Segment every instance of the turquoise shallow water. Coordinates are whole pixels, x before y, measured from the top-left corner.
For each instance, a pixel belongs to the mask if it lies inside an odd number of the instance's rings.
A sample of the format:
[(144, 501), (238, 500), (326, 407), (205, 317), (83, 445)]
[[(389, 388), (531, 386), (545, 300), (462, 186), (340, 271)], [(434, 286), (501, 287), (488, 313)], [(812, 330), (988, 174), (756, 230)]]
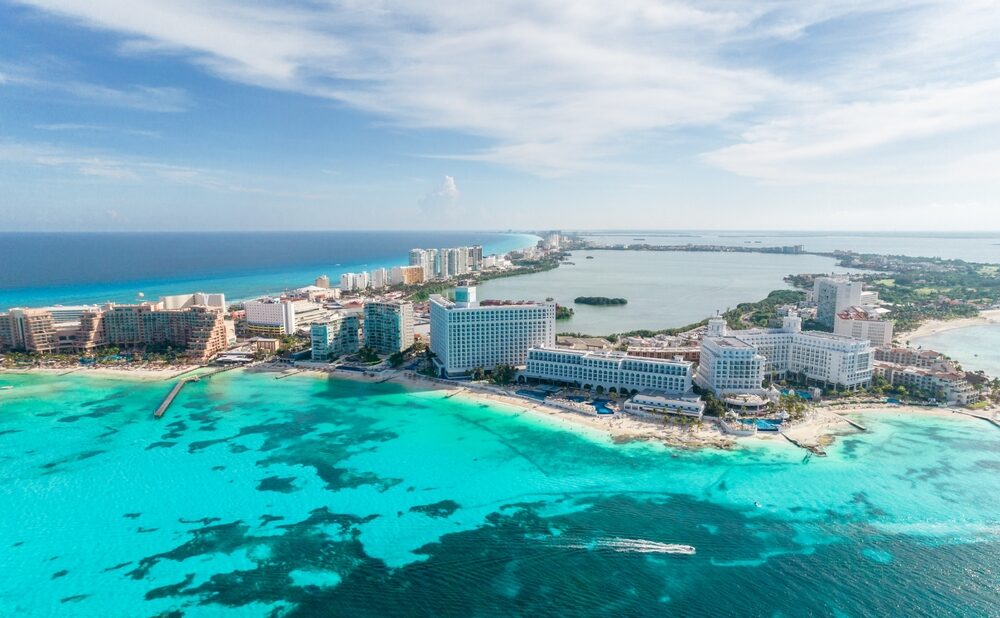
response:
[[(976, 419), (868, 415), (870, 433), (841, 435), (827, 458), (808, 457), (789, 445), (771, 444), (729, 452), (676, 452), (650, 444), (613, 445), (600, 435), (571, 433), (553, 421), (430, 392), (296, 375), (276, 382), (272, 375), (232, 372), (189, 385), (160, 422), (150, 414), (170, 385), (81, 376), (0, 375), (0, 383), (16, 386), (0, 396), (0, 615), (49, 616), (604, 615), (995, 616), (1000, 603), (1000, 431)], [(694, 556), (624, 551), (614, 540), (693, 544)]]

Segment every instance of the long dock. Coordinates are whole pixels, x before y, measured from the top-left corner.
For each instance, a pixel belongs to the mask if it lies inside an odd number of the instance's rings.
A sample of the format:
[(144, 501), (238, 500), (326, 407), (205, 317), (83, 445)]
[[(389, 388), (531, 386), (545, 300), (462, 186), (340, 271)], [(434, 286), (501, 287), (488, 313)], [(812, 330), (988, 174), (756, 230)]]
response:
[(188, 376), (177, 381), (171, 390), (164, 399), (154, 413), (154, 417), (158, 418), (162, 417), (177, 396), (186, 384), (190, 382), (200, 380), (199, 376)]
[(181, 378), (176, 382), (171, 390), (166, 396), (154, 413), (154, 417), (158, 419), (163, 415), (186, 384), (190, 382), (196, 382), (200, 380), (237, 368), (233, 366), (231, 367), (222, 367), (206, 373), (187, 376)]
[(994, 418), (989, 417), (969, 412), (958, 410), (953, 410), (954, 412), (983, 420), (988, 422), (992, 424), (997, 427), (1000, 427), (1000, 423)]
[(836, 413), (832, 412), (835, 416), (846, 422), (857, 429), (863, 431), (867, 431), (866, 427), (846, 417)]

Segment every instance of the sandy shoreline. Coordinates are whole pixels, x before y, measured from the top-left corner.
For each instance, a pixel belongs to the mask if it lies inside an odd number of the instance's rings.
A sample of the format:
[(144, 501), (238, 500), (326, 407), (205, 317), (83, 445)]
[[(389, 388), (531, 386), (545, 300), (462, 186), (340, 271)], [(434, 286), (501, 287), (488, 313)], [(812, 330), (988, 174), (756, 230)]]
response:
[(90, 367), (86, 366), (64, 367), (36, 367), (14, 368), (0, 368), (0, 374), (38, 374), (56, 376), (75, 374), (99, 377), (111, 379), (127, 379), (145, 381), (152, 381), (167, 380), (203, 367), (199, 365), (174, 365), (162, 367), (150, 367), (146, 366), (134, 367), (116, 367), (110, 366)]
[(901, 341), (913, 341), (939, 333), (958, 329), (991, 324), (1000, 324), (1000, 309), (983, 310), (975, 317), (950, 320), (928, 320), (912, 331), (897, 333), (897, 339)]
[[(730, 449), (738, 446), (770, 443), (785, 446), (790, 445), (779, 433), (759, 431), (755, 436), (738, 439), (722, 432), (713, 420), (705, 419), (700, 427), (642, 419), (625, 414), (601, 415), (573, 411), (539, 401), (522, 398), (495, 386), (468, 383), (455, 384), (428, 378), (409, 372), (391, 370), (377, 373), (345, 371), (322, 366), (292, 366), (274, 363), (265, 363), (243, 369), (253, 373), (275, 373), (275, 378), (294, 375), (350, 380), (370, 383), (393, 382), (415, 391), (440, 391), (442, 397), (458, 397), (469, 402), (494, 404), (519, 413), (529, 414), (552, 425), (572, 431), (582, 431), (620, 443), (636, 441), (658, 442), (676, 448), (707, 448)], [(895, 415), (903, 417), (920, 415), (964, 419), (980, 422), (964, 410), (958, 413), (957, 409), (871, 403), (866, 404), (852, 403), (841, 406), (822, 405), (809, 411), (806, 418), (789, 426), (782, 432), (805, 446), (826, 446), (833, 442), (835, 433), (855, 429), (842, 417), (857, 414)], [(69, 373), (89, 375), (109, 379), (123, 379), (151, 381), (168, 380), (200, 368), (196, 365), (163, 367), (104, 367), (72, 368), (38, 367), (18, 369), (1, 369), (0, 373), (32, 373), (57, 376)], [(979, 415), (992, 416), (992, 409), (974, 412)]]

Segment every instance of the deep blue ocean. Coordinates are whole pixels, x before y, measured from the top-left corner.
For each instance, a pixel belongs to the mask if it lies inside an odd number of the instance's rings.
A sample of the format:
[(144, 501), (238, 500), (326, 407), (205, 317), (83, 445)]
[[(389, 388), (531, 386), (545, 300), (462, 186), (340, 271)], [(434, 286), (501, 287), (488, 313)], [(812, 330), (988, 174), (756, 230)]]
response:
[(318, 275), (325, 274), (335, 281), (341, 273), (406, 264), (410, 248), (483, 245), (485, 254), (504, 252), (533, 245), (538, 238), (529, 235), (480, 232), (327, 231), (323, 232), (181, 233), (0, 233), (0, 310), (14, 306), (134, 301), (140, 292), (150, 299), (165, 294), (199, 291), (225, 293), (228, 299), (234, 300), (310, 285)]

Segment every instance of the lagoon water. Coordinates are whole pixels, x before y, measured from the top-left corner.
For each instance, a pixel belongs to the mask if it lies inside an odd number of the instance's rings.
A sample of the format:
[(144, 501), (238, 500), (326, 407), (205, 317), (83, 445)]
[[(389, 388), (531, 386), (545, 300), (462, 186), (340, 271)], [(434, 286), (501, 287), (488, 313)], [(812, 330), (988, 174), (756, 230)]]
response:
[(222, 292), (232, 301), (309, 285), (321, 274), (328, 274), (335, 283), (341, 274), (408, 263), (408, 251), (414, 247), (446, 247), (482, 245), (486, 254), (506, 252), (536, 244), (537, 236), (481, 232), (344, 232), (136, 233), (0, 233), (0, 311), (13, 306), (114, 302), (133, 302), (140, 291), (148, 298), (195, 291)]
[(808, 252), (832, 252), (838, 250), (848, 250), (857, 252), (945, 258), (987, 263), (1000, 263), (1000, 233), (994, 232), (853, 232), (819, 231), (652, 231), (586, 232), (585, 239), (602, 244), (637, 244), (664, 245), (709, 244), (733, 246), (780, 246), (801, 244)]
[(991, 376), (1000, 376), (1000, 324), (985, 324), (944, 331), (924, 337), (910, 339), (911, 345), (935, 350), (945, 354), (958, 361), (968, 371), (982, 370)]
[[(430, 392), (301, 375), (283, 379), (235, 371), (189, 385), (163, 419), (154, 421), (151, 412), (170, 384), (86, 377), (0, 374), (0, 383), (15, 386), (0, 395), (0, 616), (473, 616), (662, 616), (989, 616), (1000, 608), (1000, 432), (976, 419), (866, 414), (867, 433), (844, 432), (823, 459), (778, 442), (732, 451), (677, 452), (652, 444), (613, 445), (601, 435), (567, 430), (560, 422)], [(696, 555), (652, 553), (657, 543), (694, 545)]]
[[(572, 252), (571, 262), (551, 271), (484, 282), (477, 291), (479, 299), (542, 299), (552, 297), (560, 304), (574, 309), (574, 317), (558, 322), (558, 331), (599, 335), (643, 329), (662, 329), (687, 325), (733, 307), (740, 303), (762, 299), (772, 290), (790, 287), (782, 280), (787, 274), (845, 272), (832, 258), (818, 256), (745, 253), (646, 252), (595, 250)], [(625, 306), (594, 306), (574, 304), (573, 300), (579, 296), (623, 297), (629, 301)]]

